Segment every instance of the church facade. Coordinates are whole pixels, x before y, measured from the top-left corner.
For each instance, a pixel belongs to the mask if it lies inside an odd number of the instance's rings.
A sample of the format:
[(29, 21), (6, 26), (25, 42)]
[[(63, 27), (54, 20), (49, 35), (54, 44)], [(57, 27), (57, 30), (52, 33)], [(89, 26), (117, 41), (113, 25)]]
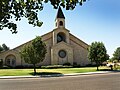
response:
[[(65, 17), (60, 7), (59, 7), (55, 21), (55, 29), (54, 29), (50, 32), (41, 36), (43, 42), (45, 42), (47, 47), (47, 53), (45, 59), (40, 63), (37, 65), (62, 65), (66, 63), (70, 63), (72, 66), (74, 63), (78, 65), (84, 66), (90, 63), (90, 62), (87, 57), (88, 52), (87, 48), (90, 46), (78, 38), (71, 34), (69, 30), (65, 28)], [(25, 63), (24, 60), (21, 59), (19, 52), (23, 46), (30, 43), (32, 41), (29, 41), (15, 48), (8, 51), (7, 51), (0, 53), (0, 59), (3, 60), (3, 64), (6, 65), (10, 66), (15, 67), (19, 65), (23, 65), (23, 66), (28, 65), (30, 64)]]

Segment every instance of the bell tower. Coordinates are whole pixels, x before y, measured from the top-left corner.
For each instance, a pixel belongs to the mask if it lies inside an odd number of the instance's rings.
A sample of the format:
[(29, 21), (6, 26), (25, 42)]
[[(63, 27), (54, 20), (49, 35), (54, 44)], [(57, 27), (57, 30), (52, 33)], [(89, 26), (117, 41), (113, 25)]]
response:
[(58, 28), (65, 28), (65, 17), (62, 11), (61, 7), (59, 7), (55, 21), (55, 27)]
[(53, 45), (55, 45), (63, 41), (63, 42), (68, 43), (69, 43), (69, 29), (68, 31), (65, 27), (65, 17), (62, 11), (61, 7), (59, 7), (58, 10), (55, 20), (55, 30), (53, 32)]
[(69, 62), (72, 66), (73, 64), (73, 49), (71, 45), (70, 44), (69, 30), (65, 28), (65, 17), (62, 11), (61, 7), (59, 7), (58, 10), (57, 15), (55, 19), (55, 28), (52, 33), (53, 39), (52, 37), (53, 41), (53, 45), (51, 49), (51, 64), (54, 65), (64, 65), (62, 64)]

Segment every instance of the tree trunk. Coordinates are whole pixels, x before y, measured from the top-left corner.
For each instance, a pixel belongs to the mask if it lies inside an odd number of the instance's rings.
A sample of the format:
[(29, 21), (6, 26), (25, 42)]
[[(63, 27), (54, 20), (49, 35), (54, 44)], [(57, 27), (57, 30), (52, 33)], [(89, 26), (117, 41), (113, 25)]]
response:
[(97, 61), (96, 63), (97, 67), (97, 71), (99, 71), (99, 67), (98, 69), (99, 66)]
[(34, 75), (36, 75), (36, 66), (37, 65), (33, 64), (34, 68)]
[(97, 66), (97, 71), (99, 71), (98, 64)]
[(113, 70), (113, 65), (110, 65), (111, 71)]

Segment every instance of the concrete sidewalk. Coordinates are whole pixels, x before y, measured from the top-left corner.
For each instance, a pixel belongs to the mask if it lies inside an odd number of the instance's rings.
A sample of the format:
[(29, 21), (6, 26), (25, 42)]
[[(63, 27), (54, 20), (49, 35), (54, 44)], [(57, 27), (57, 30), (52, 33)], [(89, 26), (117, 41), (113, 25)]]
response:
[(43, 75), (29, 76), (0, 76), (0, 79), (11, 79), (24, 78), (37, 78), (50, 77), (57, 77), (68, 76), (72, 76), (85, 75), (99, 74), (115, 73), (118, 72), (120, 72), (120, 71), (100, 71), (96, 72), (92, 72), (84, 73), (79, 73), (65, 74), (59, 74), (47, 75)]

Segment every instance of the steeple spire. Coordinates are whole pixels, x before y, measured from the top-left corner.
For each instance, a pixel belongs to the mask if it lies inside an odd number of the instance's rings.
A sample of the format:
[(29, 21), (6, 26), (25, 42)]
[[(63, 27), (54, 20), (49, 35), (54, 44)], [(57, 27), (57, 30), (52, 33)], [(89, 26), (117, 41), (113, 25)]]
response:
[(65, 19), (65, 17), (60, 6), (59, 7), (57, 14), (56, 19), (58, 18), (62, 18)]
[(65, 28), (65, 17), (60, 6), (59, 7), (55, 21), (55, 27), (58, 28)]

